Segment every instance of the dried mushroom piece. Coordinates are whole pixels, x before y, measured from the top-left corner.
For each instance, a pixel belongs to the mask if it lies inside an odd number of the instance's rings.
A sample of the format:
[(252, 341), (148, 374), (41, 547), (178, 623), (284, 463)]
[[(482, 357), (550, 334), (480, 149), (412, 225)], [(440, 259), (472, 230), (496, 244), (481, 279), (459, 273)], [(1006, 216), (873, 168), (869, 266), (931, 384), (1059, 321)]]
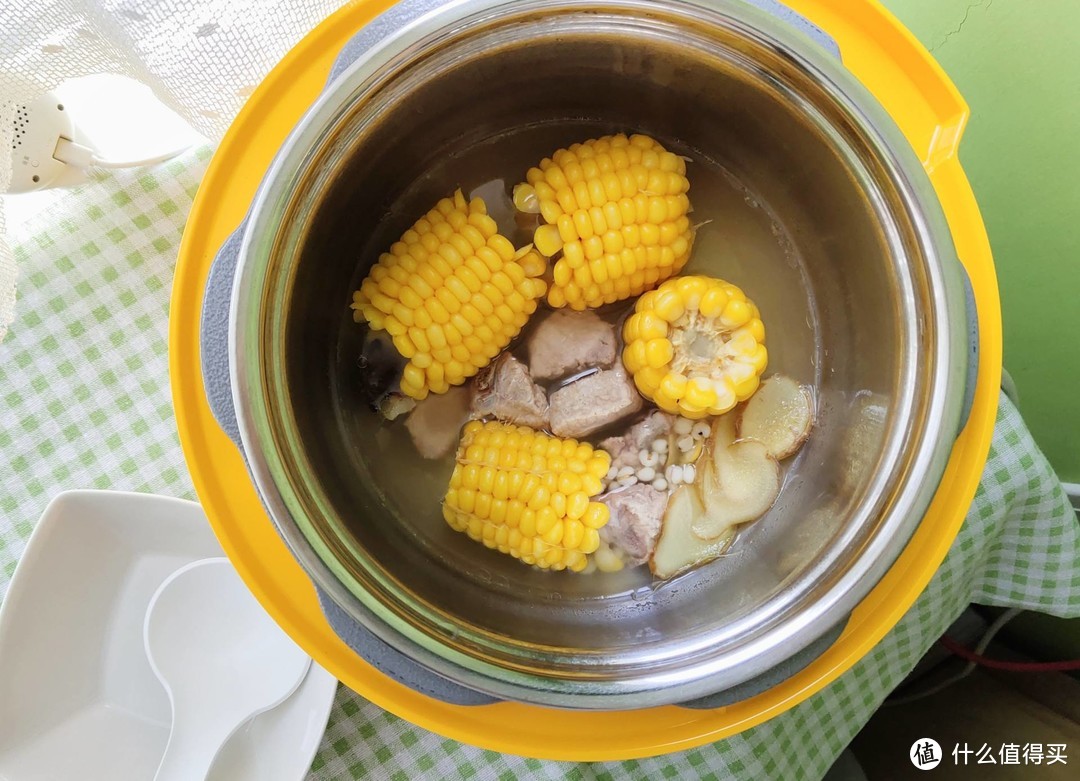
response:
[(360, 354), (357, 360), (358, 391), (361, 398), (387, 419), (392, 420), (412, 409), (410, 403), (415, 400), (401, 401), (403, 397), (398, 388), (398, 384), (405, 362), (394, 346), (388, 332), (365, 328)]

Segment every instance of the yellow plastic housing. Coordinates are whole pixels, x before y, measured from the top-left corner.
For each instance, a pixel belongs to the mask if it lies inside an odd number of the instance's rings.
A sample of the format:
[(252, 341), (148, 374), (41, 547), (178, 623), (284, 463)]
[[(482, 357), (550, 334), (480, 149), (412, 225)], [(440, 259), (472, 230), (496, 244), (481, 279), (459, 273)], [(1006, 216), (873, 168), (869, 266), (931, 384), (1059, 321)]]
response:
[[(482, 706), (460, 706), (438, 701), (395, 681), (365, 662), (333, 631), (322, 612), (312, 583), (278, 534), (250, 480), (243, 457), (214, 419), (202, 380), (199, 324), (211, 263), (218, 250), (244, 218), (260, 181), (285, 139), (323, 89), (337, 53), (365, 25), (393, 4), (387, 0), (358, 0), (335, 12), (293, 48), (255, 90), (223, 139), (200, 185), (179, 251), (169, 322), (170, 377), (179, 434), (195, 489), (217, 537), (239, 574), (274, 620), (325, 669), (371, 702), (417, 725), (453, 739), (495, 751), (561, 761), (614, 761), (659, 755), (705, 745), (759, 725), (807, 700), (866, 656), (914, 603), (948, 552), (975, 494), (993, 435), (1001, 379), (1002, 327), (997, 282), (987, 233), (957, 151), (970, 111), (955, 87), (922, 45), (876, 0), (783, 0), (786, 4), (833, 37), (843, 53), (845, 65), (889, 112), (921, 159), (944, 209), (959, 257), (970, 276), (977, 304), (981, 358), (969, 422), (957, 439), (939, 490), (907, 547), (882, 580), (853, 612), (840, 638), (807, 667), (763, 693), (717, 709), (694, 710), (669, 706), (626, 712), (568, 711), (508, 702)], [(528, 730), (507, 730), (506, 724), (529, 724)]]

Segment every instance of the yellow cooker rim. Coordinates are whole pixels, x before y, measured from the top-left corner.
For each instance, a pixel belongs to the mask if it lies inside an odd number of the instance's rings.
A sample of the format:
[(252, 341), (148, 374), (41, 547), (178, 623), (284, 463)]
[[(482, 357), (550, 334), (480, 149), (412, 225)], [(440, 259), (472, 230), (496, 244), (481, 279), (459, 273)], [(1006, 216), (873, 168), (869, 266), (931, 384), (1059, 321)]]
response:
[(355, 0), (330, 16), (293, 48), (252, 94), (216, 151), (197, 194), (180, 247), (172, 295), (170, 329), (170, 376), (180, 438), (196, 491), (222, 547), (260, 603), (314, 660), (352, 689), (393, 714), (446, 737), (499, 752), (562, 761), (626, 760), (692, 748), (733, 735), (786, 711), (828, 685), (870, 651), (912, 605), (943, 560), (964, 519), (984, 467), (995, 424), (1002, 357), (1002, 326), (997, 284), (988, 238), (973, 194), (958, 158), (958, 147), (970, 111), (957, 90), (927, 51), (877, 0), (782, 0), (837, 40), (845, 64), (889, 111), (923, 162), (948, 218), (959, 257), (972, 278), (980, 331), (980, 363), (971, 417), (957, 441), (937, 494), (913, 538), (886, 576), (854, 611), (840, 638), (804, 670), (766, 692), (729, 706), (705, 711), (668, 706), (630, 712), (564, 711), (511, 702), (477, 706), (455, 706), (428, 697), (390, 679), (363, 661), (334, 633), (321, 612), (312, 583), (289, 552), (263, 508), (239, 452), (213, 419), (202, 382), (199, 331), (205, 283), (216, 252), (245, 216), (259, 182), (284, 139), (323, 88), (336, 55), (357, 30), (393, 4), (387, 0)]

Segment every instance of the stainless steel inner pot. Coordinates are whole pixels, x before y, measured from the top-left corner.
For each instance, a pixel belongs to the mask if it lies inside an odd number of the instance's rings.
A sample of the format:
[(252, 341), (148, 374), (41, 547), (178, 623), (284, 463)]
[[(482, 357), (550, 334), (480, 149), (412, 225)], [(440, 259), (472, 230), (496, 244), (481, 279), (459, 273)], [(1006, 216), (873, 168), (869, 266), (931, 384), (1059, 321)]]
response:
[[(335, 81), (286, 143), (259, 192), (244, 239), (234, 300), (231, 346), (234, 392), (244, 445), (257, 486), (274, 520), (313, 580), (356, 621), (425, 666), (471, 688), (505, 698), (566, 707), (628, 708), (686, 701), (738, 684), (782, 662), (842, 620), (887, 571), (907, 542), (937, 488), (958, 427), (965, 370), (964, 301), (954, 249), (938, 203), (919, 163), (890, 118), (835, 58), (777, 19), (739, 2), (470, 0), (445, 6), (388, 36)], [(423, 174), (450, 153), (480, 162), (474, 151), (510, 136), (542, 158), (556, 135), (567, 142), (614, 130), (643, 131), (684, 152), (706, 156), (728, 170), (773, 217), (790, 261), (754, 290), (768, 325), (794, 303), (807, 314), (798, 329), (769, 331), (772, 367), (815, 384), (818, 428), (788, 474), (783, 492), (769, 515), (741, 532), (731, 555), (658, 588), (630, 591), (618, 580), (533, 571), (444, 528), (437, 507), (387, 510), (379, 476), (381, 438), (355, 389), (359, 331), (346, 308), (352, 291), (376, 255), (448, 188)], [(729, 258), (697, 253), (692, 268), (725, 277)], [(427, 491), (447, 477), (421, 471), (398, 476)]]

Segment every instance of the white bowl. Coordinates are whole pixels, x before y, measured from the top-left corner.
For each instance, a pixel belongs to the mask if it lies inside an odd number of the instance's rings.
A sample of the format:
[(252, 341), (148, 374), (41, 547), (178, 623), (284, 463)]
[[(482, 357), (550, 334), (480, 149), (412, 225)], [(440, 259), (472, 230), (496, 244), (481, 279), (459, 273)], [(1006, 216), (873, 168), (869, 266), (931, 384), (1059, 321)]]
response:
[[(223, 555), (198, 504), (142, 494), (75, 490), (58, 495), (47, 507), (23, 554), (0, 610), (0, 779), (24, 781), (152, 779), (169, 737), (170, 706), (165, 691), (151, 670), (143, 649), (142, 628), (148, 601), (162, 581), (176, 569), (195, 560)], [(281, 706), (255, 718), (229, 741), (208, 777), (213, 781), (292, 781), (305, 778), (326, 725), (338, 682), (315, 664), (295, 694)]]

